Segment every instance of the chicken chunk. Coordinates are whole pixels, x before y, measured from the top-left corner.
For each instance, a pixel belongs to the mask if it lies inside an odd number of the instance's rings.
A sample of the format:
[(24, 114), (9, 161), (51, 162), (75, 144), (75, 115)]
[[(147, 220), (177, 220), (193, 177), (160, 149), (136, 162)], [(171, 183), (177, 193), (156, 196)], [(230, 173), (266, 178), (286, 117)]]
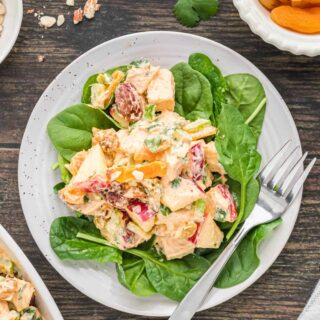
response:
[(140, 67), (134, 67), (129, 70), (127, 74), (126, 80), (125, 82), (133, 84), (136, 89), (140, 95), (144, 94), (147, 90), (149, 84), (155, 76), (156, 76), (160, 69), (160, 67), (154, 67), (148, 63)]
[(150, 104), (156, 105), (156, 111), (162, 111), (167, 110), (172, 111), (174, 110), (175, 102), (175, 84), (173, 76), (170, 70), (166, 69), (160, 69), (158, 73), (150, 83), (148, 87), (147, 94), (147, 99)]
[(163, 179), (162, 184), (163, 189), (162, 190), (162, 196), (161, 200), (162, 204), (163, 204), (171, 209), (171, 211), (177, 211), (180, 209), (184, 208), (199, 199), (204, 198), (205, 195), (192, 180), (187, 179), (185, 178), (179, 177), (172, 181), (168, 181), (167, 179)]
[(2, 317), (6, 315), (9, 311), (9, 307), (7, 302), (5, 301), (0, 301), (0, 317)]
[(170, 213), (169, 215), (165, 216), (160, 213), (157, 217), (154, 232), (157, 236), (175, 238), (181, 238), (186, 239), (192, 237), (197, 230), (197, 224), (202, 221), (202, 217), (196, 214), (194, 209), (183, 209), (178, 211)]
[(176, 259), (180, 259), (189, 254), (191, 254), (194, 252), (195, 246), (192, 242), (186, 239), (181, 239), (165, 237), (157, 237), (156, 239), (156, 243), (160, 250), (161, 250), (168, 260)]
[(205, 159), (210, 171), (219, 173), (224, 177), (225, 172), (223, 166), (219, 163), (218, 158), (218, 153), (216, 149), (215, 144), (212, 140), (211, 142), (210, 142), (204, 146), (205, 154)]

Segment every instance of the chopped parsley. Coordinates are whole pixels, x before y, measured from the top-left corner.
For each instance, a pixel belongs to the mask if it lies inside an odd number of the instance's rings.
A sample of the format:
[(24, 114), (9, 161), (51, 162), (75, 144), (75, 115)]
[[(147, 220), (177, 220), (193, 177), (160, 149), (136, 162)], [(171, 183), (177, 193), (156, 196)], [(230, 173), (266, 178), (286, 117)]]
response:
[(219, 0), (178, 0), (175, 6), (174, 11), (176, 17), (179, 22), (183, 25), (189, 27), (193, 27), (197, 25), (201, 21), (208, 20), (211, 16), (216, 15), (219, 5)]
[(156, 153), (160, 146), (161, 142), (161, 140), (160, 136), (154, 136), (154, 137), (146, 139), (145, 140), (144, 142), (147, 147), (152, 153)]
[(180, 179), (179, 177), (171, 181), (171, 187), (175, 189), (179, 187), (181, 183), (181, 177)]
[(161, 204), (160, 206), (160, 210), (159, 211), (162, 215), (166, 216), (170, 215), (172, 211), (170, 210), (171, 209)]

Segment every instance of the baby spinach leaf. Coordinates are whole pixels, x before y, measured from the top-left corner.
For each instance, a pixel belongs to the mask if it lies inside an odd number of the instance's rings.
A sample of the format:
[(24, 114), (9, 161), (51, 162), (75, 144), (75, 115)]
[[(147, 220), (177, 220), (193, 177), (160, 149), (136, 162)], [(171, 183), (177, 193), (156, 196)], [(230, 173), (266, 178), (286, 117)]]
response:
[(178, 301), (182, 300), (187, 293), (197, 281), (210, 266), (210, 263), (204, 258), (194, 254), (186, 256), (182, 259), (172, 260), (159, 259), (153, 250), (143, 251), (135, 249), (131, 249), (127, 251), (143, 259), (145, 263), (146, 273), (150, 282), (157, 292), (173, 300)]
[(222, 105), (225, 101), (225, 96), (224, 98), (226, 87), (226, 81), (218, 67), (214, 64), (212, 62), (209, 57), (201, 53), (195, 53), (190, 55), (188, 63), (193, 69), (198, 71), (206, 77), (210, 83), (213, 100), (214, 107), (213, 112), (214, 119), (213, 124), (216, 125), (216, 121), (217, 117), (221, 110)]
[(93, 74), (95, 75), (90, 76), (85, 83), (83, 88), (82, 93), (81, 102), (83, 103), (90, 104), (91, 102), (91, 86), (96, 83), (97, 83), (97, 78), (98, 74)]
[(266, 107), (266, 97), (264, 89), (261, 83), (257, 78), (250, 74), (232, 74), (225, 77), (226, 82), (227, 86), (226, 95), (226, 103), (235, 107), (240, 111), (244, 119), (248, 123), (257, 139), (261, 133)]
[(94, 260), (100, 262), (107, 262), (111, 261), (119, 263), (122, 261), (121, 252), (116, 248), (86, 240), (77, 238), (77, 234), (81, 232), (96, 238), (103, 240), (99, 231), (95, 226), (93, 222), (81, 218), (73, 217), (60, 217), (53, 221), (50, 230), (50, 243), (52, 248), (60, 259), (81, 260)]
[(148, 278), (145, 269), (145, 264), (143, 259), (130, 254), (124, 253), (123, 258), (122, 264), (117, 264), (116, 270), (117, 268), (118, 279), (120, 283), (135, 294), (139, 296), (148, 296), (152, 295), (156, 293), (156, 291), (153, 287)]
[(91, 148), (92, 130), (93, 126), (100, 129), (113, 128), (118, 129), (113, 122), (104, 112), (98, 109), (95, 109), (85, 104), (77, 104), (66, 109), (59, 113), (53, 118), (52, 118), (48, 124), (47, 130), (52, 143), (63, 158), (69, 161), (77, 152)]
[[(272, 230), (276, 228), (282, 222), (281, 218), (270, 223), (261, 225), (252, 230), (242, 241), (227, 263), (222, 272), (215, 283), (215, 287), (220, 288), (228, 288), (243, 282), (244, 281), (249, 278), (259, 265), (260, 264), (260, 260), (257, 253), (261, 242), (264, 239), (270, 234)], [(217, 258), (217, 254), (221, 253), (224, 248), (220, 247), (218, 252), (212, 254), (205, 257), (212, 262)]]
[[(260, 185), (257, 179), (253, 178), (248, 182), (248, 183), (246, 187), (246, 193), (245, 206), (243, 215), (242, 220), (243, 221), (249, 216), (253, 209), (256, 203), (259, 196), (260, 190)], [(241, 184), (238, 182), (229, 178), (227, 182), (232, 192), (235, 193), (238, 199), (241, 199)]]
[(57, 194), (58, 194), (59, 190), (63, 189), (66, 185), (65, 182), (59, 182), (61, 183), (57, 183), (53, 188), (54, 193)]
[(194, 121), (200, 118), (203, 119), (210, 119), (213, 113), (212, 108), (213, 101), (211, 91), (211, 87), (209, 81), (199, 72), (192, 69), (187, 63), (180, 63), (171, 68), (174, 78), (176, 87), (175, 98), (176, 103), (175, 107), (175, 111), (187, 119)]
[(193, 27), (197, 25), (201, 20), (208, 20), (211, 16), (216, 14), (218, 10), (218, 6), (219, 4), (218, 0), (178, 0), (176, 4), (174, 9), (175, 15), (178, 21), (183, 25), (189, 27)]
[(245, 122), (239, 110), (232, 106), (224, 105), (218, 119), (218, 133), (216, 137), (216, 146), (219, 156), (219, 160), (230, 177), (234, 180), (238, 181), (241, 185), (240, 208), (238, 217), (227, 235), (227, 240), (231, 237), (239, 224), (243, 219), (245, 207), (247, 185), (249, 182), (255, 175), (259, 169), (261, 160), (261, 156), (256, 149), (256, 139), (250, 127)]

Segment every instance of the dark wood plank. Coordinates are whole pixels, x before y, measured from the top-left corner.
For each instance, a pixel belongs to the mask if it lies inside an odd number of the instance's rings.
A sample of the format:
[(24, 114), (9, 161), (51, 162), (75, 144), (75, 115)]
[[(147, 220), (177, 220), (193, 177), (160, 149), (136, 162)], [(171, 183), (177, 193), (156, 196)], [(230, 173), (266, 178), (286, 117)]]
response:
[[(39, 251), (28, 230), (20, 206), (17, 185), (17, 172), (18, 150), (28, 118), (37, 100), (45, 88), (62, 69), (82, 53), (102, 42), (127, 33), (151, 30), (168, 30), (189, 32), (215, 40), (230, 47), (245, 56), (264, 72), (278, 89), (287, 103), (297, 124), (303, 148), (310, 151), (310, 156), (320, 157), (320, 114), (319, 110), (320, 58), (298, 57), (278, 50), (251, 33), (247, 25), (241, 21), (231, 0), (221, 1), (221, 9), (218, 16), (193, 29), (188, 29), (178, 24), (171, 12), (175, 1), (145, 0), (138, 1), (114, 0), (101, 0), (102, 10), (93, 21), (74, 26), (69, 16), (64, 27), (44, 30), (37, 25), (37, 20), (31, 15), (25, 15), (20, 35), (13, 51), (7, 59), (0, 67), (0, 104), (1, 108), (0, 129), (0, 222), (6, 227), (29, 257), (45, 281), (57, 302), (66, 320), (83, 319), (92, 318), (96, 320), (109, 319), (140, 319), (140, 317), (129, 315), (107, 308), (82, 295), (56, 273)], [(320, 166), (318, 162), (306, 185), (303, 201), (298, 221), (288, 243), (280, 256), (270, 270), (245, 292), (222, 305), (198, 314), (194, 319), (296, 319), (306, 302), (320, 276), (319, 272), (320, 250), (320, 186)], [(31, 8), (40, 9), (45, 5), (44, 13), (55, 15), (70, 12), (62, 0), (43, 1), (24, 0), (25, 11)], [(42, 63), (37, 62), (37, 54), (45, 54), (46, 60)], [(79, 4), (85, 1), (75, 0)]]

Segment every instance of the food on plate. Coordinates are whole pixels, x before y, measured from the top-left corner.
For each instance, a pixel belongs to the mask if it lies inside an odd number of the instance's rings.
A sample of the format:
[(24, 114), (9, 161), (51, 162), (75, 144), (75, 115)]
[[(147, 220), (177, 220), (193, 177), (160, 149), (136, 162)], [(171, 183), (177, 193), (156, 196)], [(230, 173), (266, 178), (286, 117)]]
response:
[(320, 33), (320, 0), (259, 0), (264, 7), (271, 11), (271, 17), (274, 22), (283, 27), (300, 33), (307, 34), (316, 34)]
[(44, 319), (41, 315), (39, 310), (34, 305), (36, 292), (34, 286), (30, 282), (23, 279), (21, 272), (16, 264), (11, 259), (3, 248), (0, 248), (0, 319), (7, 320), (39, 320)]
[[(144, 297), (158, 292), (173, 300), (181, 300), (228, 243), (238, 227), (251, 213), (259, 194), (259, 182), (255, 179), (261, 160), (257, 145), (263, 122), (266, 105), (265, 92), (259, 80), (249, 74), (232, 74), (224, 77), (220, 71), (206, 55), (196, 53), (190, 56), (188, 63), (178, 63), (170, 69), (153, 64), (144, 59), (139, 60), (92, 75), (83, 86), (81, 103), (70, 107), (57, 114), (48, 124), (48, 134), (58, 153), (58, 161), (52, 168), (59, 169), (62, 181), (53, 188), (57, 195), (76, 215), (58, 218), (51, 224), (50, 239), (52, 248), (61, 259), (107, 261), (116, 262), (119, 282), (134, 293)], [(255, 270), (259, 263), (256, 251), (260, 242), (280, 221), (258, 227), (251, 232), (236, 252), (237, 259), (231, 259), (217, 282), (217, 286), (228, 287), (243, 281)], [(242, 269), (243, 260), (250, 263), (250, 272)]]
[(3, 25), (6, 12), (6, 8), (3, 2), (1, 1), (3, 0), (0, 0), (0, 37), (3, 30)]

